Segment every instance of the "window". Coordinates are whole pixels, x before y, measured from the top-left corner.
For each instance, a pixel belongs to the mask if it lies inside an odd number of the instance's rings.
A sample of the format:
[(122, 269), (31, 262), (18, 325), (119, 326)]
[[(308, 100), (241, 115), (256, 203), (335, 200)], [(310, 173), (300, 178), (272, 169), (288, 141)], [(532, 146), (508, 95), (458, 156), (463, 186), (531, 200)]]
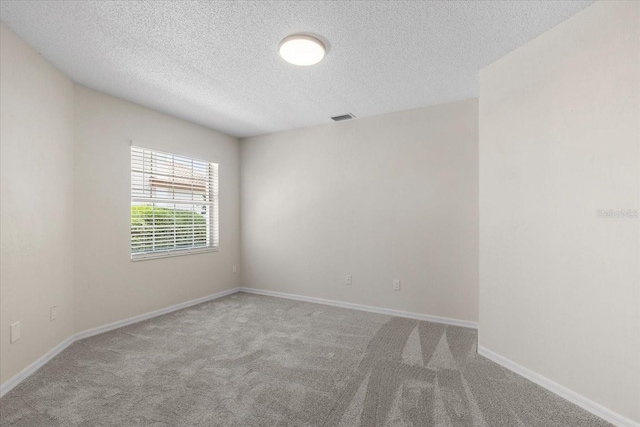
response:
[(218, 249), (218, 164), (182, 156), (131, 146), (131, 258), (135, 260), (187, 254)]

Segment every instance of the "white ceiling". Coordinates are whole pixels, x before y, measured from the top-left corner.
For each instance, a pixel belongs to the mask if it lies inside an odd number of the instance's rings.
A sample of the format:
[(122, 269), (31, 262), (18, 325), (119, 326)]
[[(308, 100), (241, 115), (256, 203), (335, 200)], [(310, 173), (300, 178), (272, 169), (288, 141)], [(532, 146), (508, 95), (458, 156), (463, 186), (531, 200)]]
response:
[[(40, 53), (79, 84), (240, 137), (330, 122), (329, 117), (350, 112), (361, 117), (470, 98), (478, 95), (477, 71), (569, 17), (592, 2), (588, 1), (499, 1), (363, 2), (311, 1), (286, 2), (80, 1), (1, 1), (0, 18)], [(330, 52), (320, 64), (309, 67), (297, 67), (284, 62), (277, 54), (278, 43), (286, 36), (298, 32), (316, 33), (328, 41)]]

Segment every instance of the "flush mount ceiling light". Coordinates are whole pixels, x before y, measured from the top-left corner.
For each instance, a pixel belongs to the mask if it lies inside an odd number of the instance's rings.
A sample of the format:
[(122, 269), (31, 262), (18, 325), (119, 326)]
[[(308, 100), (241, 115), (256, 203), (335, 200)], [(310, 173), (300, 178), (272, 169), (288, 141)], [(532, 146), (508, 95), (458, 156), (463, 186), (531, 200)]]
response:
[(325, 45), (318, 39), (309, 35), (295, 34), (287, 37), (282, 40), (279, 46), (279, 54), (284, 60), (294, 65), (305, 66), (313, 65), (319, 62), (324, 58), (326, 51)]

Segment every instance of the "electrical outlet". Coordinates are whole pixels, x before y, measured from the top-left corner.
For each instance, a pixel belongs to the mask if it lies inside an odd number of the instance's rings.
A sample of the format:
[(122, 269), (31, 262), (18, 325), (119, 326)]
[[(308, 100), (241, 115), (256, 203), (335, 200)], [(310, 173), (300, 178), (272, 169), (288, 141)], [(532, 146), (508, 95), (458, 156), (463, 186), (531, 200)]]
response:
[(57, 306), (55, 305), (50, 307), (50, 321), (52, 321), (56, 320), (57, 316)]
[(352, 275), (346, 275), (346, 277), (345, 284), (348, 285), (352, 285)]
[(19, 321), (10, 325), (10, 343), (13, 343), (19, 340), (21, 336), (20, 325), (20, 321)]
[(237, 273), (237, 265), (234, 264), (232, 268), (232, 272), (235, 273)]
[(393, 290), (396, 291), (400, 291), (401, 287), (401, 281), (398, 279), (394, 279), (393, 282)]

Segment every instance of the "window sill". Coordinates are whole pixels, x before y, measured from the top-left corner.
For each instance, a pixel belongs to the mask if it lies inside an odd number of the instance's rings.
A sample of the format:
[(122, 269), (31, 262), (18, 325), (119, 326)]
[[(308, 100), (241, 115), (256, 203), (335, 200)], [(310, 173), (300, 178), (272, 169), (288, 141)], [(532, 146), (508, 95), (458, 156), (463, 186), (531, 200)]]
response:
[(152, 252), (140, 254), (131, 254), (131, 260), (133, 262), (155, 259), (173, 257), (180, 256), (219, 251), (219, 247), (205, 247), (205, 248), (177, 250), (161, 252)]

